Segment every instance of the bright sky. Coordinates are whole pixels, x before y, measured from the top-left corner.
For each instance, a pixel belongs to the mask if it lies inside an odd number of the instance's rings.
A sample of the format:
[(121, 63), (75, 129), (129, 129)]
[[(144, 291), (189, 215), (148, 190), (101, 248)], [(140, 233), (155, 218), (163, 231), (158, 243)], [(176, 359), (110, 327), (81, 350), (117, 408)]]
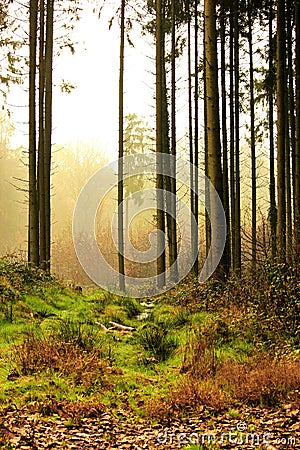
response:
[[(112, 29), (108, 30), (108, 22), (113, 13), (114, 9), (109, 3), (104, 6), (100, 20), (92, 11), (92, 7), (88, 4), (82, 14), (82, 19), (75, 24), (74, 41), (78, 42), (74, 56), (67, 50), (59, 57), (55, 59), (54, 74), (54, 83), (57, 87), (63, 79), (76, 86), (71, 94), (62, 93), (58, 87), (54, 88), (53, 105), (53, 143), (64, 144), (79, 140), (90, 142), (98, 142), (100, 146), (107, 150), (109, 156), (114, 158), (117, 154), (118, 142), (118, 105), (119, 51), (119, 29), (117, 20), (115, 20)], [(153, 46), (140, 35), (140, 30), (136, 30), (131, 36), (135, 45), (134, 49), (127, 45), (125, 65), (125, 85), (124, 114), (130, 112), (146, 116), (147, 120), (153, 120), (154, 108), (153, 92), (154, 82), (154, 61), (149, 58), (154, 51)], [(12, 119), (17, 127), (12, 143), (13, 146), (23, 145), (27, 147), (27, 110), (24, 106), (28, 103), (27, 95), (21, 87), (13, 87), (7, 103), (23, 106), (11, 109)]]

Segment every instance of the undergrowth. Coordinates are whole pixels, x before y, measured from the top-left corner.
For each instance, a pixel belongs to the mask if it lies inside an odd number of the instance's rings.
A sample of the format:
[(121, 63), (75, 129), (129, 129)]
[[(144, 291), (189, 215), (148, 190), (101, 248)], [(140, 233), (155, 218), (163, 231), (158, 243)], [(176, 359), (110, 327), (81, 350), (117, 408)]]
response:
[[(0, 319), (3, 326), (0, 335), (0, 402), (7, 405), (7, 398), (20, 396), (20, 404), (30, 398), (27, 408), (34, 408), (42, 415), (56, 414), (79, 418), (88, 414), (88, 404), (95, 405), (94, 414), (100, 413), (103, 408), (130, 410), (136, 414), (161, 419), (190, 414), (209, 408), (218, 411), (248, 405), (274, 407), (285, 401), (299, 403), (300, 372), (299, 339), (300, 286), (295, 272), (284, 265), (267, 262), (254, 273), (244, 273), (241, 279), (233, 277), (225, 282), (213, 280), (201, 283), (191, 276), (167, 293), (141, 304), (138, 300), (119, 297), (102, 291), (84, 295), (69, 291), (46, 274), (30, 266), (13, 261), (0, 261)], [(126, 329), (111, 329), (112, 321), (132, 328)], [(14, 313), (9, 317), (10, 305)]]
[(101, 349), (90, 349), (87, 351), (73, 342), (64, 340), (60, 340), (54, 337), (37, 338), (33, 335), (22, 342), (13, 348), (13, 355), (17, 365), (17, 369), (21, 375), (27, 375), (40, 374), (46, 371), (69, 376), (76, 386), (80, 385), (88, 389), (96, 385), (104, 386), (107, 381), (105, 375), (105, 370), (106, 364), (102, 357)]
[(159, 419), (174, 417), (202, 411), (206, 408), (211, 408), (216, 411), (228, 409), (234, 405), (239, 406), (246, 405), (266, 407), (273, 407), (288, 399), (290, 394), (295, 391), (296, 404), (299, 408), (300, 364), (300, 360), (273, 360), (267, 355), (261, 355), (258, 360), (251, 360), (241, 363), (233, 361), (227, 361), (219, 364), (213, 372), (207, 371), (207, 362), (197, 372), (189, 372), (183, 376), (177, 386), (171, 388), (169, 394), (163, 399), (156, 399), (151, 401), (147, 408), (147, 413), (152, 417)]

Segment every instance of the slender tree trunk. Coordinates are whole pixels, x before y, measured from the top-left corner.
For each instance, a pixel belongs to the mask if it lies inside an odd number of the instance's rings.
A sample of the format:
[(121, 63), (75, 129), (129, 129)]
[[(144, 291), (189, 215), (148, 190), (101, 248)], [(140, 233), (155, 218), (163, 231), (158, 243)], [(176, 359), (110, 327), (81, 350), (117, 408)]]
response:
[(39, 32), (39, 103), (39, 131), (38, 154), (38, 183), (39, 205), (39, 235), (40, 257), (41, 265), (45, 270), (45, 263), (47, 260), (46, 253), (45, 204), (45, 193), (44, 156), (44, 148), (45, 144), (44, 140), (45, 134), (45, 119), (44, 115), (45, 105), (45, 0), (39, 0), (39, 23), (40, 27)]
[[(207, 105), (207, 84), (206, 63), (203, 66), (203, 105), (204, 127), (204, 153), (205, 175), (205, 225), (206, 247), (206, 255), (208, 266), (208, 270), (210, 270), (212, 263), (211, 259), (208, 260), (209, 256), (209, 252), (211, 244), (211, 232), (210, 209), (210, 193), (209, 176), (208, 163), (209, 165), (208, 156), (208, 128)], [(206, 36), (203, 32), (203, 61), (206, 61)], [(204, 17), (204, 30), (205, 28), (205, 15)]]
[(223, 166), (223, 203), (226, 217), (227, 227), (227, 238), (224, 253), (225, 257), (224, 266), (225, 273), (228, 277), (230, 269), (230, 261), (231, 257), (230, 252), (230, 216), (229, 193), (228, 166), (228, 154), (227, 147), (228, 143), (227, 134), (227, 106), (226, 83), (226, 38), (225, 34), (226, 24), (226, 13), (224, 5), (224, 1), (222, 1), (220, 16), (220, 27), (221, 49), (221, 87), (222, 109), (222, 144)]
[(295, 19), (296, 41), (296, 56), (295, 60), (296, 82), (296, 121), (295, 125), (296, 131), (295, 158), (295, 176), (294, 199), (295, 208), (294, 215), (295, 243), (295, 257), (296, 261), (299, 261), (300, 253), (300, 1), (296, 0), (295, 5)]
[(194, 183), (194, 171), (193, 167), (194, 163), (193, 140), (193, 127), (192, 104), (192, 81), (191, 58), (191, 23), (190, 4), (189, 0), (187, 0), (188, 27), (188, 100), (189, 122), (189, 157), (191, 166), (190, 175), (190, 183), (191, 187), (190, 192), (190, 201), (192, 218), (191, 219), (191, 252), (193, 260), (196, 260), (198, 251), (197, 246), (197, 242), (195, 242), (196, 231), (195, 229), (193, 217), (195, 217), (195, 206)]
[(158, 287), (163, 287), (165, 284), (165, 272), (166, 268), (165, 261), (165, 229), (164, 206), (164, 197), (163, 193), (164, 185), (164, 178), (161, 174), (162, 168), (163, 136), (163, 84), (163, 40), (162, 17), (162, 4), (161, 0), (157, 0), (156, 3), (156, 150), (157, 166), (158, 172), (156, 177), (157, 199), (157, 223), (158, 235), (157, 250), (158, 254), (157, 263)]
[(239, 127), (240, 129), (239, 112), (239, 21), (239, 15), (238, 0), (233, 3), (235, 7), (234, 18), (234, 62), (235, 84), (235, 90), (234, 94), (235, 102), (235, 195), (236, 193), (235, 202), (235, 241), (235, 268), (237, 273), (239, 274), (241, 270), (241, 233), (240, 229), (241, 225), (240, 196), (240, 147), (239, 142), (240, 136)]
[(29, 52), (30, 50), (29, 75), (29, 199), (28, 250), (28, 260), (36, 265), (39, 265), (39, 252), (38, 231), (39, 227), (38, 220), (38, 209), (37, 186), (37, 180), (36, 147), (36, 107), (35, 103), (36, 99), (36, 62), (37, 40), (37, 23), (38, 5), (37, 0), (30, 0), (30, 26), (29, 35), (30, 45)]
[(286, 257), (286, 186), (285, 182), (286, 168), (286, 151), (285, 147), (286, 141), (286, 116), (285, 93), (286, 80), (285, 71), (286, 48), (285, 25), (285, 0), (277, 0), (277, 178), (278, 200), (278, 213), (277, 234), (279, 257), (280, 261), (285, 261)]
[[(287, 115), (286, 128), (286, 185), (287, 207), (287, 259), (290, 264), (292, 264), (293, 256), (293, 208), (293, 204), (293, 195), (295, 188), (294, 182), (295, 178), (294, 176), (295, 168), (295, 147), (296, 143), (295, 132), (295, 112), (294, 89), (293, 53), (293, 41), (294, 19), (294, 9), (290, 2), (287, 2), (287, 24), (286, 28), (287, 32), (287, 59), (288, 63), (287, 76), (286, 101), (289, 111)], [(292, 176), (291, 177), (291, 171), (292, 169)], [(292, 183), (293, 185), (293, 191), (292, 188)]]
[(198, 215), (199, 211), (198, 178), (199, 154), (198, 155), (199, 133), (198, 104), (199, 77), (198, 72), (198, 0), (195, 0), (195, 14), (194, 18), (195, 22), (195, 96), (194, 101), (195, 105), (194, 132), (194, 158), (195, 172), (194, 176), (195, 190), (195, 194), (194, 198), (195, 202), (195, 219), (197, 226), (196, 232), (194, 238), (195, 244), (195, 248), (197, 255), (193, 268), (194, 273), (197, 277), (199, 273), (198, 254)]
[[(165, 59), (165, 25), (166, 27), (165, 18), (165, 5), (163, 2), (162, 7), (162, 31), (163, 35), (162, 44), (162, 153), (169, 155), (170, 153), (169, 124), (168, 94), (167, 89), (167, 73)], [(169, 266), (172, 258), (172, 220), (171, 215), (167, 211), (172, 211), (171, 192), (171, 177), (166, 174), (167, 169), (164, 165), (166, 160), (163, 160), (163, 167), (164, 171), (163, 180), (163, 195), (165, 212), (164, 217), (165, 228), (168, 239), (168, 255), (166, 253), (166, 268), (167, 266), (167, 256), (168, 256)]]
[(256, 249), (256, 233), (257, 219), (256, 210), (257, 206), (256, 195), (256, 158), (255, 135), (255, 116), (254, 93), (254, 80), (253, 57), (252, 28), (252, 19), (251, 14), (252, 8), (252, 4), (251, 0), (248, 0), (248, 33), (249, 55), (250, 89), (250, 119), (251, 123), (250, 127), (251, 133), (251, 169), (252, 191), (252, 231), (251, 235), (252, 253), (252, 267), (255, 271), (256, 265), (257, 254)]
[(54, 4), (54, 0), (47, 0), (46, 36), (45, 57), (45, 121), (44, 154), (44, 166), (45, 198), (45, 254), (46, 258), (45, 263), (45, 269), (50, 271), (51, 243), (51, 187), (50, 183), (51, 173), (51, 157), (52, 135), (52, 84), (53, 62), (53, 26)]
[(273, 0), (270, 0), (269, 5), (269, 82), (268, 91), (269, 113), (269, 131), (270, 153), (270, 208), (269, 215), (271, 238), (271, 252), (273, 260), (276, 256), (276, 247), (277, 249), (276, 240), (277, 216), (276, 200), (275, 171), (274, 141), (274, 106), (273, 102), (274, 88), (274, 56), (273, 33)]
[(123, 106), (124, 88), (124, 48), (125, 26), (125, 0), (121, 0), (121, 18), (120, 41), (120, 57), (119, 80), (119, 136), (118, 181), (118, 253), (119, 275), (119, 288), (121, 291), (125, 291), (125, 275), (124, 252), (124, 224), (123, 203), (124, 197), (123, 174), (123, 161), (122, 159), (124, 155), (124, 110)]
[(234, 152), (235, 148), (234, 139), (234, 41), (233, 6), (231, 3), (230, 10), (230, 61), (229, 65), (230, 75), (230, 186), (231, 208), (231, 245), (232, 265), (232, 269), (235, 270), (236, 266), (236, 249), (235, 251), (236, 243), (235, 236), (236, 232), (236, 228), (235, 205), (236, 201), (235, 176), (235, 165)]
[(171, 29), (171, 154), (174, 158), (174, 160), (171, 168), (170, 191), (172, 195), (170, 202), (171, 202), (170, 231), (171, 243), (169, 253), (169, 264), (171, 268), (170, 276), (172, 281), (177, 282), (178, 280), (177, 251), (177, 237), (176, 214), (176, 141), (176, 25), (175, 4), (175, 0), (172, 0), (171, 8), (172, 12)]
[[(211, 182), (221, 199), (223, 198), (222, 171), (221, 162), (220, 122), (219, 115), (218, 69), (217, 51), (216, 16), (216, 0), (204, 0), (204, 6), (205, 28), (205, 68), (207, 96), (207, 140), (208, 174)], [(216, 234), (216, 244), (213, 249), (212, 258), (212, 264), (216, 267), (216, 252), (222, 245), (222, 238), (220, 232), (220, 227), (218, 209), (213, 195), (210, 202), (211, 218), (211, 226)], [(224, 275), (222, 264), (219, 264), (218, 268), (214, 274), (218, 279)]]
[[(286, 187), (285, 185), (286, 195), (286, 234), (287, 238), (286, 243), (286, 258), (288, 263), (291, 264), (292, 262), (292, 243), (293, 239), (292, 224), (292, 201), (291, 178), (291, 167), (290, 160), (291, 156), (290, 147), (289, 122), (289, 116), (290, 115), (286, 114), (286, 126), (285, 143), (286, 147), (285, 158), (285, 162), (286, 174), (285, 179)], [(287, 85), (286, 88), (286, 104), (288, 104), (288, 96)]]

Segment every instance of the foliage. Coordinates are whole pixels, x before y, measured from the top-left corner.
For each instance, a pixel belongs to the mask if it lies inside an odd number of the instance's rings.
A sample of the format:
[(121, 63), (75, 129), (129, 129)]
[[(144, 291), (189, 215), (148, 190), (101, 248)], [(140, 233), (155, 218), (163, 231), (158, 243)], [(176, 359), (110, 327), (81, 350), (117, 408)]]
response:
[[(0, 400), (5, 405), (12, 392), (17, 402), (45, 416), (57, 414), (70, 419), (70, 426), (79, 423), (87, 413), (87, 404), (99, 405), (99, 412), (108, 407), (114, 411), (119, 409), (141, 416), (149, 416), (162, 420), (199, 413), (208, 407), (213, 411), (239, 410), (240, 405), (274, 407), (284, 402), (297, 402), (300, 366), (297, 348), (282, 327), (275, 330), (276, 320), (280, 320), (268, 305), (268, 289), (271, 285), (272, 299), (282, 297), (290, 300), (298, 295), (296, 278), (285, 268), (275, 266), (262, 269), (256, 284), (247, 274), (242, 281), (233, 278), (226, 285), (212, 282), (202, 284), (186, 281), (170, 292), (153, 301), (150, 318), (140, 322), (135, 315), (143, 307), (138, 301), (96, 291), (84, 296), (62, 290), (53, 283), (37, 281), (41, 289), (19, 287), (23, 293), (16, 309), (14, 323), (5, 323), (4, 332), (0, 336), (1, 363), (0, 368)], [(132, 326), (135, 331), (105, 330), (98, 323), (107, 324), (111, 319)], [(267, 340), (262, 332), (268, 323), (272, 323)], [(286, 346), (289, 341), (289, 351), (284, 355), (280, 348)], [(276, 352), (271, 351), (270, 341), (277, 343)], [(29, 295), (25, 289), (33, 289), (35, 295)], [(189, 298), (189, 305), (185, 304), (185, 295)]]
[(158, 418), (165, 417), (172, 417), (188, 413), (195, 413), (209, 407), (219, 411), (233, 404), (245, 404), (265, 407), (275, 406), (288, 398), (290, 392), (298, 388), (300, 380), (300, 360), (273, 360), (267, 355), (259, 355), (259, 359), (250, 360), (243, 363), (239, 363), (232, 361), (227, 361), (221, 364), (214, 373), (208, 372), (203, 376), (203, 371), (198, 369), (194, 373), (182, 378), (177, 386), (171, 389), (164, 402), (155, 400), (149, 403), (148, 413)]
[(164, 361), (170, 357), (173, 353), (177, 347), (177, 343), (175, 338), (170, 336), (168, 330), (162, 323), (160, 324), (149, 323), (142, 326), (139, 331), (136, 337), (138, 343), (148, 352), (155, 358), (159, 361)]
[(92, 328), (87, 327), (86, 325), (72, 319), (67, 318), (59, 320), (54, 326), (53, 333), (59, 341), (67, 344), (71, 344), (83, 350), (88, 351), (92, 351), (96, 345), (98, 341), (99, 337)]
[(4, 259), (0, 259), (0, 283), (1, 295), (5, 290), (5, 286), (9, 286), (10, 294), (15, 291), (25, 292), (37, 285), (41, 285), (44, 283), (54, 282), (54, 278), (48, 273), (34, 266), (33, 264), (27, 263), (18, 259), (13, 254), (11, 257)]
[(268, 345), (275, 345), (279, 335), (287, 342), (291, 342), (293, 346), (300, 347), (300, 320), (299, 316), (300, 308), (300, 284), (296, 276), (295, 271), (283, 264), (275, 264), (267, 261), (264, 267), (265, 286), (265, 290), (257, 296), (256, 308), (257, 320), (256, 324), (257, 332)]
[(132, 319), (139, 315), (143, 310), (142, 306), (140, 304), (137, 300), (128, 298), (124, 298), (126, 299), (123, 299), (122, 304), (127, 314), (128, 319)]
[(14, 347), (14, 357), (17, 364), (22, 375), (39, 374), (47, 370), (67, 375), (71, 377), (75, 385), (81, 385), (88, 389), (97, 384), (104, 383), (105, 363), (101, 358), (101, 351), (93, 349), (88, 352), (81, 347), (75, 342), (58, 339), (54, 337), (46, 338), (38, 338), (31, 334), (25, 341), (19, 344)]

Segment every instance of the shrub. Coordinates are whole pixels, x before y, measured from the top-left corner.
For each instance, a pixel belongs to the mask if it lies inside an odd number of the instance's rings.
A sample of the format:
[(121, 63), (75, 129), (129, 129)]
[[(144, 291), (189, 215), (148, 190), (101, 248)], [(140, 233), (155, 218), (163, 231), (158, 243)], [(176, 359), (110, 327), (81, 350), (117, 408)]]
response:
[(55, 334), (58, 340), (67, 343), (72, 344), (84, 350), (90, 351), (96, 346), (97, 342), (98, 335), (92, 328), (88, 328), (85, 324), (69, 319), (61, 319), (55, 327), (53, 331)]
[(300, 381), (300, 360), (285, 359), (281, 360), (273, 360), (267, 355), (261, 355), (259, 360), (250, 360), (244, 363), (238, 363), (234, 361), (227, 361), (218, 365), (215, 374), (207, 373), (203, 377), (203, 372), (197, 373), (188, 373), (180, 378), (177, 386), (171, 388), (165, 399), (151, 401), (147, 410), (150, 415), (161, 419), (184, 415), (188, 413), (195, 413), (209, 407), (219, 411), (235, 404), (269, 407), (276, 406), (281, 402), (290, 399), (290, 395), (299, 389)]
[[(300, 308), (300, 284), (294, 271), (283, 264), (275, 264), (267, 261), (264, 267), (264, 273), (266, 281), (266, 288), (261, 295), (258, 296), (257, 307), (257, 311), (260, 315), (257, 328), (258, 332), (267, 343), (277, 341), (279, 333), (283, 339), (290, 340), (292, 344), (299, 348), (300, 344), (300, 320), (299, 316)], [(260, 322), (264, 325), (261, 331)], [(273, 334), (275, 339), (271, 339)]]
[(250, 405), (270, 406), (275, 406), (279, 404), (281, 400), (286, 399), (289, 393), (295, 389), (298, 389), (300, 384), (300, 360), (283, 359), (278, 361), (273, 359), (267, 355), (261, 355), (259, 360), (253, 360), (243, 364), (226, 362), (222, 365), (217, 377), (217, 382), (220, 387), (227, 386), (227, 389), (234, 399)]
[(200, 329), (195, 329), (190, 331), (187, 341), (184, 347), (183, 360), (181, 368), (181, 372), (187, 372), (193, 375), (196, 375), (202, 379), (210, 373), (215, 373), (215, 338), (214, 334)]
[(219, 317), (212, 318), (208, 317), (203, 324), (199, 324), (198, 328), (191, 329), (189, 333), (188, 338), (183, 350), (183, 361), (181, 369), (183, 372), (187, 372), (194, 374), (202, 378), (209, 374), (215, 374), (218, 362), (216, 358), (216, 348), (222, 344), (228, 342), (230, 337), (230, 331), (228, 325)]
[(67, 401), (58, 401), (56, 398), (52, 397), (42, 401), (36, 402), (30, 409), (33, 411), (38, 413), (45, 417), (50, 416), (57, 414), (65, 419), (69, 419), (73, 420), (75, 424), (80, 424), (83, 417), (88, 418), (97, 418), (104, 410), (104, 405), (99, 402), (89, 402), (75, 401), (71, 402)]
[(61, 341), (54, 337), (46, 338), (37, 338), (32, 334), (25, 341), (19, 344), (14, 347), (13, 355), (20, 368), (21, 374), (26, 375), (37, 374), (47, 370), (63, 374), (71, 377), (75, 385), (81, 385), (85, 388), (90, 388), (99, 383), (102, 385), (106, 384), (105, 371), (106, 364), (104, 361), (100, 350), (95, 350), (88, 352), (71, 342)]
[(137, 300), (128, 298), (126, 298), (122, 300), (122, 305), (124, 309), (126, 312), (128, 319), (132, 319), (139, 315), (143, 310), (142, 306), (140, 304)]
[(173, 337), (169, 336), (169, 332), (167, 328), (162, 324), (147, 323), (141, 327), (136, 336), (137, 342), (148, 352), (155, 358), (160, 361), (164, 361), (172, 355), (175, 350), (177, 346), (177, 342)]
[(26, 289), (38, 284), (53, 282), (54, 278), (48, 273), (38, 268), (32, 264), (21, 261), (15, 257), (11, 257), (9, 258), (0, 260), (0, 272), (1, 286), (6, 283), (10, 285), (13, 289), (22, 291), (26, 291)]
[(157, 320), (158, 325), (159, 324), (163, 323), (165, 327), (170, 330), (182, 327), (188, 323), (190, 319), (188, 313), (185, 309), (181, 308), (176, 310), (175, 310), (173, 314), (172, 315), (170, 314)]

